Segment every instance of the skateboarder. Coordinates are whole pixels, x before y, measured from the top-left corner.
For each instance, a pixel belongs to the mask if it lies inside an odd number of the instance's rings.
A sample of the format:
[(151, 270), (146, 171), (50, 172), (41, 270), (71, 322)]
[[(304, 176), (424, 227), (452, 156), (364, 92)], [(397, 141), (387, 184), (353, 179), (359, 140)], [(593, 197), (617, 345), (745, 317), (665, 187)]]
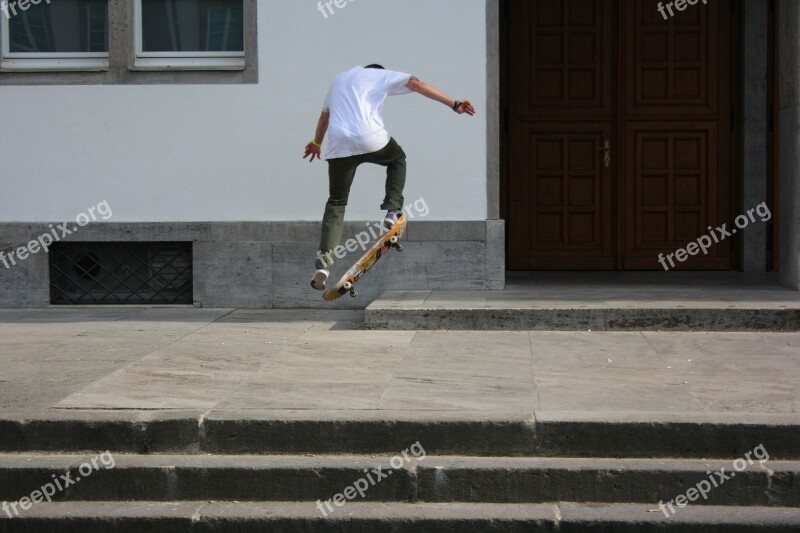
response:
[(459, 114), (475, 115), (475, 109), (469, 101), (454, 100), (436, 88), (411, 75), (384, 69), (381, 65), (373, 64), (366, 67), (354, 67), (336, 76), (330, 87), (318, 123), (314, 139), (305, 147), (304, 159), (310, 157), (310, 162), (321, 158), (321, 148), (325, 135), (329, 133), (326, 157), (329, 167), (329, 195), (324, 214), (316, 271), (311, 282), (313, 289), (324, 290), (330, 267), (333, 263), (333, 250), (340, 242), (345, 210), (350, 190), (357, 167), (364, 162), (387, 167), (386, 195), (380, 209), (388, 210), (383, 223), (388, 229), (395, 223), (403, 208), (403, 192), (406, 175), (405, 153), (384, 127), (382, 112), (384, 102), (387, 97), (415, 92), (446, 105)]

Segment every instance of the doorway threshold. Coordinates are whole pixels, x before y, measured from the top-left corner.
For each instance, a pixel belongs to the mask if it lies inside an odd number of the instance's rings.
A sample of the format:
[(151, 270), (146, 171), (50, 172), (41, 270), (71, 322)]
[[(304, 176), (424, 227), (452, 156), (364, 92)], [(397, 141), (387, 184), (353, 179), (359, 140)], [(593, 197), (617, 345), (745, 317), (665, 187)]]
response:
[(365, 315), (366, 326), (376, 329), (441, 330), (688, 331), (800, 331), (800, 292), (781, 286), (777, 274), (751, 274), (730, 272), (509, 272), (505, 291), (410, 290), (388, 291), (367, 307)]

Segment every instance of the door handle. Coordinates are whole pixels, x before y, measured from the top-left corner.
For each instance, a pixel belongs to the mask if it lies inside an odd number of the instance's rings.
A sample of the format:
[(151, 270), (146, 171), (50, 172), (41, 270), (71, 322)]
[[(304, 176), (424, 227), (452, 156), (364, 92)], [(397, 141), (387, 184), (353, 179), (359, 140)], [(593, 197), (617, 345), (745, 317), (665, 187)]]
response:
[(606, 140), (604, 143), (604, 147), (596, 149), (596, 151), (600, 151), (604, 152), (604, 159), (605, 167), (610, 169), (611, 159), (611, 148), (610, 141)]

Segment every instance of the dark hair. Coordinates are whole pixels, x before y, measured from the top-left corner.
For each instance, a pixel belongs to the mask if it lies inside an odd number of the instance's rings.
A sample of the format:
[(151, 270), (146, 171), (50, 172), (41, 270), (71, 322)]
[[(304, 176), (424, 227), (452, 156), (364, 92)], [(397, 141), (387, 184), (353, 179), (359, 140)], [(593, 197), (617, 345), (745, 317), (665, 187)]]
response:
[(377, 69), (384, 70), (384, 68), (382, 65), (378, 64), (371, 64), (364, 67), (367, 69)]

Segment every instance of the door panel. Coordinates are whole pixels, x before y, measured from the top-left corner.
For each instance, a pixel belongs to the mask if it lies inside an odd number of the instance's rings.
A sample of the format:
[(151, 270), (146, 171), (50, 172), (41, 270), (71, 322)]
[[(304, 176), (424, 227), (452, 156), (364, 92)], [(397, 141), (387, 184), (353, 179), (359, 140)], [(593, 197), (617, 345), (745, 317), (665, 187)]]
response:
[[(696, 122), (690, 123), (628, 122), (626, 126), (626, 156), (625, 189), (628, 207), (626, 215), (626, 240), (623, 258), (625, 268), (642, 269), (653, 268), (654, 259), (660, 253), (670, 253), (709, 232), (707, 227), (719, 219), (717, 201), (720, 195), (716, 154), (719, 153), (716, 122)], [(714, 247), (709, 255), (692, 257), (681, 267), (697, 269), (726, 269), (730, 268), (729, 243), (722, 243), (722, 247)]]
[[(666, 22), (657, 11), (658, 0), (508, 0), (508, 163), (506, 217), (508, 221), (508, 264), (510, 269), (659, 269), (658, 253), (670, 253), (708, 232), (707, 228), (730, 221), (734, 179), (731, 175), (731, 129), (730, 0), (691, 6)], [(722, 242), (703, 257), (694, 256), (680, 268), (723, 270), (733, 268), (731, 242)], [(604, 161), (606, 141), (610, 147), (610, 162)]]
[(511, 201), (514, 205), (511, 212), (529, 214), (514, 221), (509, 241), (511, 256), (515, 258), (512, 268), (531, 269), (549, 268), (555, 264), (567, 269), (579, 262), (583, 268), (598, 269), (612, 268), (614, 264), (613, 251), (611, 244), (611, 211), (603, 208), (611, 202), (611, 189), (603, 157), (604, 142), (610, 137), (610, 125), (597, 124), (561, 125), (550, 123), (525, 124), (524, 136), (527, 140), (525, 153), (533, 155), (521, 161), (520, 171), (529, 178), (521, 181)]
[(625, 20), (622, 45), (625, 56), (625, 66), (622, 78), (626, 83), (625, 113), (629, 115), (717, 114), (720, 101), (719, 94), (720, 70), (718, 50), (721, 23), (725, 18), (720, 15), (720, 6), (728, 2), (711, 2), (706, 6), (691, 8), (665, 22), (657, 9), (660, 0), (629, 0), (624, 3)]
[[(730, 7), (726, 1), (691, 7), (665, 22), (657, 10), (658, 0), (633, 0), (624, 3), (625, 22), (622, 43), (626, 59), (621, 73), (627, 88), (623, 115), (625, 160), (620, 177), (623, 187), (621, 267), (631, 269), (662, 268), (655, 260), (659, 253), (671, 253), (708, 232), (707, 227), (729, 222), (731, 201), (730, 150), (731, 140), (730, 113), (730, 80), (721, 79), (721, 67), (726, 66), (729, 77), (729, 52), (720, 50), (720, 43), (729, 41)], [(732, 269), (731, 241), (724, 241), (705, 255), (695, 256), (678, 266), (683, 269)]]
[(510, 167), (513, 177), (509, 182), (509, 268), (514, 269), (580, 268), (589, 269), (608, 269), (614, 267), (610, 204), (612, 197), (609, 169), (605, 167), (603, 145), (611, 139), (614, 108), (612, 87), (613, 71), (612, 0), (562, 0), (532, 1), (511, 1), (514, 12), (511, 27), (512, 41), (524, 44), (513, 48), (516, 59), (509, 64), (512, 129), (510, 136)]
[(516, 13), (512, 31), (518, 31), (514, 36), (515, 41), (524, 44), (514, 50), (519, 55), (509, 67), (521, 90), (516, 92), (515, 112), (520, 116), (537, 117), (553, 116), (586, 118), (587, 116), (610, 115), (612, 111), (611, 79), (613, 62), (611, 32), (612, 0), (578, 0), (512, 1)]

